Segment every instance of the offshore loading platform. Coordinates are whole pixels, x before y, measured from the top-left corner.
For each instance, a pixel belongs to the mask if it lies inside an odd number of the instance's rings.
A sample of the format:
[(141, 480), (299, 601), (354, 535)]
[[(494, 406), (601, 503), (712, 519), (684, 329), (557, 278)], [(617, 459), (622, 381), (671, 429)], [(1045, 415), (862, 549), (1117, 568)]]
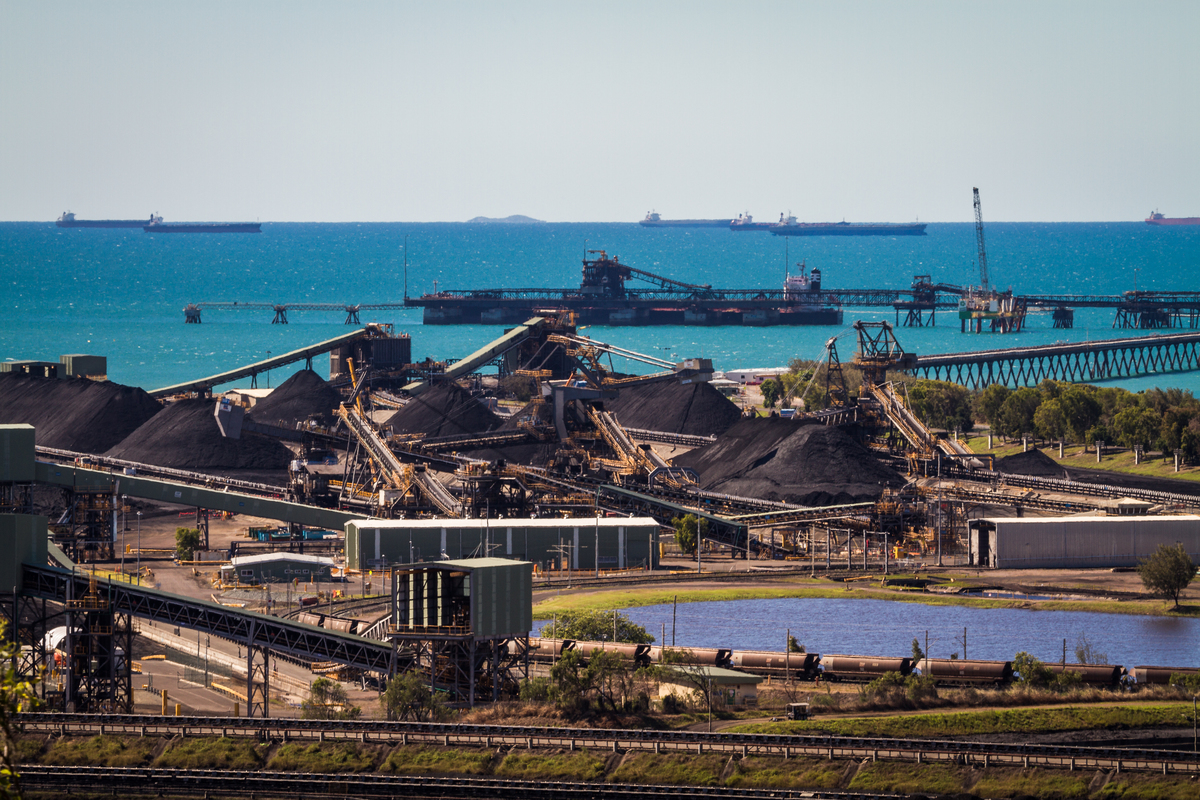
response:
[[(609, 257), (604, 250), (591, 250), (597, 258), (583, 260), (581, 285), (576, 289), (531, 288), (520, 289), (445, 290), (405, 300), (405, 306), (424, 308), (423, 324), (514, 324), (542, 311), (571, 311), (581, 324), (638, 326), (647, 325), (837, 325), (842, 323), (842, 309), (822, 295), (820, 270), (813, 269), (809, 275), (788, 276), (781, 289), (724, 290), (665, 277), (621, 263), (618, 256)], [(651, 288), (628, 288), (625, 283), (632, 278), (651, 284)]]

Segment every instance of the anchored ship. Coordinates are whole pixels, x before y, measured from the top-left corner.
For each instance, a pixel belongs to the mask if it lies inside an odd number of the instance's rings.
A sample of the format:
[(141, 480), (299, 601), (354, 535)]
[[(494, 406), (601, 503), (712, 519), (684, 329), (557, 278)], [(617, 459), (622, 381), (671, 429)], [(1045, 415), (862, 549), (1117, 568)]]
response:
[(157, 233), (201, 233), (205, 232), (220, 233), (261, 233), (260, 223), (182, 223), (162, 224), (161, 218), (157, 221), (143, 226), (144, 232)]
[(878, 236), (925, 235), (926, 223), (852, 223), (844, 221), (835, 223), (796, 223), (793, 218), (786, 224), (781, 224), (769, 227), (773, 235), (794, 236)]
[(725, 227), (729, 226), (732, 220), (727, 218), (721, 219), (688, 219), (668, 220), (662, 219), (660, 214), (651, 210), (639, 224), (645, 227)]
[[(821, 291), (819, 270), (815, 269), (808, 275), (787, 276), (783, 289), (715, 289), (708, 285), (692, 284), (648, 272), (619, 262), (619, 256), (608, 257), (605, 251), (593, 250), (583, 262), (581, 285), (577, 288), (445, 290), (405, 300), (405, 306), (422, 307), (424, 324), (505, 324), (523, 321), (532, 315), (565, 311), (575, 314), (579, 324), (633, 326), (656, 325), (839, 325), (842, 321), (842, 308)], [(652, 285), (647, 288), (626, 286), (627, 280), (637, 279)]]
[(1168, 218), (1155, 210), (1145, 221), (1147, 224), (1159, 226), (1188, 225), (1200, 225), (1200, 217), (1174, 218)]
[(752, 216), (747, 212), (731, 222), (729, 226), (732, 231), (768, 230), (778, 225), (793, 224), (797, 221), (794, 216), (781, 214), (780, 219), (778, 223), (762, 222), (754, 222)]
[(149, 224), (162, 223), (162, 216), (150, 215), (149, 220), (78, 220), (73, 212), (64, 212), (56, 221), (56, 227), (69, 228), (75, 227), (86, 228), (140, 228)]

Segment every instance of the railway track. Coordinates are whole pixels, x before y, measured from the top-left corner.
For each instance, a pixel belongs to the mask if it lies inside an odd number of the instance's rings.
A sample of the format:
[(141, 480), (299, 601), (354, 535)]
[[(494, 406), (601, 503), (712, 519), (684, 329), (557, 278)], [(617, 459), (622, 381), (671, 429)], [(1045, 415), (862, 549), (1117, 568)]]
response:
[(33, 765), (20, 768), (23, 787), (36, 791), (83, 792), (90, 795), (100, 791), (123, 795), (216, 797), (225, 796), (241, 797), (261, 795), (284, 798), (442, 798), (533, 798), (537, 800), (554, 800), (558, 798), (641, 798), (649, 795), (686, 800), (702, 797), (788, 800), (796, 798), (839, 800), (893, 800), (907, 796), (890, 793), (823, 790), (760, 789), (634, 784), (510, 780), (490, 777), (400, 776), (382, 774), (306, 773), (284, 772), (97, 767), (64, 767)]
[(13, 721), (20, 732), (55, 735), (214, 736), (282, 740), (385, 742), (392, 745), (425, 744), (518, 749), (555, 749), (621, 752), (638, 751), (658, 753), (718, 753), (736, 756), (813, 757), (831, 759), (865, 759), (984, 766), (1038, 767), (1074, 770), (1122, 770), (1171, 774), (1194, 774), (1200, 771), (1200, 753), (1163, 750), (1082, 747), (1073, 745), (1018, 744), (810, 735), (715, 733), (688, 731), (627, 730), (397, 722), (357, 720), (341, 721), (227, 717), (165, 717), (161, 716), (25, 713), (15, 715)]

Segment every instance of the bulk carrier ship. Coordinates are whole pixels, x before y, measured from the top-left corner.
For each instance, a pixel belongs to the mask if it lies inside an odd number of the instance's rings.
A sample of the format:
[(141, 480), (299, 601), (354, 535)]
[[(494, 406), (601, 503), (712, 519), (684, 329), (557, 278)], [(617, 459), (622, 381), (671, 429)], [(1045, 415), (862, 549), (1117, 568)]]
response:
[(162, 224), (161, 218), (157, 221), (143, 226), (144, 231), (150, 233), (261, 233), (261, 223), (180, 223)]
[(1200, 217), (1174, 218), (1168, 218), (1155, 210), (1145, 221), (1148, 224), (1158, 226), (1195, 225), (1200, 225)]
[(645, 227), (726, 227), (733, 221), (727, 218), (723, 219), (687, 219), (665, 220), (656, 212), (650, 211), (639, 224)]
[(833, 223), (798, 223), (793, 221), (788, 223), (771, 226), (769, 230), (773, 235), (790, 236), (893, 236), (912, 235), (925, 236), (926, 223), (852, 223), (844, 221)]
[[(621, 326), (672, 325), (841, 325), (843, 310), (821, 291), (821, 271), (815, 268), (807, 275), (786, 276), (783, 289), (715, 289), (708, 285), (691, 284), (631, 267), (601, 251), (588, 251), (597, 258), (583, 260), (581, 285), (576, 289), (511, 289), (445, 290), (405, 300), (405, 306), (423, 308), (423, 324), (515, 324), (537, 314), (568, 311), (576, 315), (578, 324)], [(650, 284), (651, 288), (628, 288), (625, 282), (635, 278)]]
[(56, 221), (56, 227), (67, 228), (140, 228), (150, 224), (161, 223), (163, 218), (151, 214), (148, 220), (78, 220), (73, 212), (64, 212)]

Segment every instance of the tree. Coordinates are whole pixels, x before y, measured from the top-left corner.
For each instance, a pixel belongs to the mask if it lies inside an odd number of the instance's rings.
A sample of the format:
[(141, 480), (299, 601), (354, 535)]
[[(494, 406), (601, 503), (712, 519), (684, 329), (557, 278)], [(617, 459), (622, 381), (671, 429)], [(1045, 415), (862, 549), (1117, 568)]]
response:
[(788, 652), (799, 653), (806, 653), (806, 647), (798, 642), (795, 636), (789, 634), (788, 639)]
[(1034, 413), (1033, 422), (1035, 431), (1039, 436), (1052, 440), (1059, 439), (1066, 434), (1067, 426), (1067, 421), (1060, 402), (1056, 398), (1042, 402)]
[(547, 694), (556, 697), (559, 707), (570, 712), (581, 713), (586, 710), (594, 698), (600, 710), (617, 710), (626, 706), (631, 699), (634, 685), (634, 675), (629, 663), (618, 653), (612, 650), (593, 652), (586, 660), (581, 651), (571, 649), (564, 652), (550, 669), (550, 681), (554, 689)]
[(780, 382), (774, 379), (766, 379), (761, 384), (760, 389), (763, 399), (764, 408), (772, 408), (775, 406), (781, 395), (783, 387)]
[[(560, 639), (571, 639), (583, 641), (611, 641), (638, 644), (652, 644), (656, 639), (646, 631), (645, 627), (635, 623), (622, 612), (586, 611), (566, 611), (559, 614), (554, 622), (544, 627), (541, 632), (542, 637)], [(615, 636), (614, 633), (614, 613), (615, 615)]]
[(970, 431), (974, 426), (971, 408), (971, 396), (965, 387), (948, 382), (931, 380), (918, 380), (908, 388), (908, 398), (914, 412), (930, 426), (949, 430)]
[(1031, 686), (1048, 686), (1054, 678), (1054, 673), (1039, 660), (1025, 651), (1019, 651), (1012, 660), (1013, 671), (1018, 677), (1019, 682)]
[(315, 680), (310, 687), (310, 697), (301, 703), (302, 719), (336, 720), (357, 719), (362, 709), (349, 703), (345, 688), (338, 682), (322, 677)]
[(1162, 415), (1151, 408), (1140, 406), (1125, 407), (1115, 415), (1112, 422), (1112, 428), (1119, 444), (1125, 447), (1140, 445), (1146, 449), (1151, 448), (1158, 440), (1163, 420)]
[(199, 530), (180, 527), (176, 531), (176, 558), (180, 561), (192, 561), (195, 551), (199, 550), (202, 544)]
[(1108, 655), (1097, 650), (1095, 645), (1089, 640), (1085, 633), (1080, 633), (1075, 647), (1075, 654), (1077, 663), (1086, 665), (1093, 664), (1108, 664)]
[(698, 546), (701, 535), (707, 532), (708, 521), (699, 519), (695, 514), (688, 514), (682, 517), (676, 517), (671, 521), (676, 530), (675, 538), (682, 551), (690, 555), (695, 553)]
[(385, 690), (380, 697), (380, 701), (387, 718), (392, 720), (435, 721), (444, 719), (450, 714), (439, 694), (430, 690), (425, 677), (419, 670), (413, 669), (397, 675), (389, 681)]
[(1146, 589), (1155, 595), (1172, 601), (1174, 610), (1179, 608), (1179, 596), (1197, 574), (1197, 568), (1181, 543), (1173, 546), (1162, 544), (1146, 559), (1138, 564), (1138, 572)]
[(1101, 407), (1087, 387), (1074, 385), (1065, 389), (1057, 399), (1066, 419), (1067, 432), (1072, 441), (1092, 444), (1086, 438), (1087, 432), (1099, 421), (1101, 414)]
[(1027, 387), (1023, 387), (1013, 392), (1004, 402), (999, 411), (997, 420), (994, 426), (1001, 435), (1012, 437), (1016, 437), (1033, 430), (1033, 419), (1037, 409), (1041, 402), (1042, 396), (1037, 390)]
[(19, 643), (7, 639), (7, 624), (0, 619), (0, 737), (2, 741), (0, 764), (0, 797), (21, 797), (22, 793), (14, 756), (16, 736), (13, 720), (15, 713), (36, 709), (40, 702), (32, 682), (23, 678), (17, 668), (20, 661), (21, 648)]
[(995, 428), (998, 421), (1000, 409), (1011, 393), (1007, 387), (1001, 384), (991, 384), (980, 393), (976, 400), (976, 412), (990, 427)]
[(918, 638), (914, 638), (912, 641), (912, 647), (911, 651), (914, 664), (923, 661), (926, 656), (922, 649)]
[(684, 686), (688, 692), (695, 708), (720, 707), (724, 696), (714, 684), (706, 667), (700, 663), (692, 651), (685, 649), (663, 648), (660, 665), (654, 668), (655, 677), (662, 682), (668, 682)]

